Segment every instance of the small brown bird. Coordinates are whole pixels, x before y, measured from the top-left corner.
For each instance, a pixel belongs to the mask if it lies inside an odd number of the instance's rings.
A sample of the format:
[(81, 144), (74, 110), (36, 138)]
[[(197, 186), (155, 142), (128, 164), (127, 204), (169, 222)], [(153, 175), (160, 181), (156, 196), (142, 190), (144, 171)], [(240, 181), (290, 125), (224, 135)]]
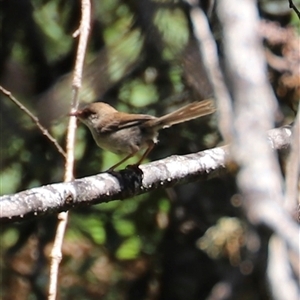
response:
[(111, 167), (109, 170), (113, 170), (118, 166), (137, 153), (142, 147), (147, 149), (135, 165), (138, 166), (149, 153), (157, 142), (158, 132), (160, 129), (169, 127), (173, 125), (213, 113), (215, 109), (212, 99), (198, 102), (193, 102), (175, 111), (161, 117), (155, 117), (150, 115), (138, 114), (131, 114), (118, 111), (106, 103), (100, 102), (90, 104), (80, 109), (70, 115), (75, 116), (89, 128), (98, 146), (102, 148), (117, 154), (126, 154), (127, 156), (118, 163)]

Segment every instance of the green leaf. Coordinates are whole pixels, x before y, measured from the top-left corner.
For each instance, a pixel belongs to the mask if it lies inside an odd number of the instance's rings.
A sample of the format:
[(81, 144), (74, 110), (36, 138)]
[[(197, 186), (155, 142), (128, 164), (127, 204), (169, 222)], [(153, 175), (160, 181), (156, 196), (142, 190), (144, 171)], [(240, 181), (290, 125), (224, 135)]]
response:
[(116, 254), (117, 258), (121, 260), (132, 259), (136, 258), (139, 255), (142, 245), (140, 238), (137, 236), (129, 238), (127, 240), (123, 242), (119, 249), (117, 250)]

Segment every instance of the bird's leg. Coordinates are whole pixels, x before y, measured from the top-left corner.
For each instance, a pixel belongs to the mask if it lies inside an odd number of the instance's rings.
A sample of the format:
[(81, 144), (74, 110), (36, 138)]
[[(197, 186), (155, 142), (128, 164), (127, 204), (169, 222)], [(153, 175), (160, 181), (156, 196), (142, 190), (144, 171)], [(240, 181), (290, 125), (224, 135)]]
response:
[(133, 165), (135, 166), (139, 166), (143, 160), (147, 157), (152, 150), (154, 148), (155, 144), (153, 141), (149, 141), (151, 142), (148, 142), (148, 147), (142, 156), (138, 161), (138, 162)]
[[(156, 144), (152, 141), (149, 141), (148, 143), (148, 147), (142, 156), (137, 162), (138, 163), (133, 164), (134, 167), (138, 167), (141, 163), (149, 154), (155, 145)], [(132, 153), (131, 153), (124, 158), (119, 162), (108, 169), (108, 171), (114, 171), (114, 169), (132, 157), (139, 151), (137, 150), (133, 150)]]
[(131, 153), (124, 158), (119, 162), (108, 169), (108, 171), (114, 171), (114, 169), (123, 163), (127, 160), (132, 157), (136, 154), (136, 152), (132, 152), (134, 153)]

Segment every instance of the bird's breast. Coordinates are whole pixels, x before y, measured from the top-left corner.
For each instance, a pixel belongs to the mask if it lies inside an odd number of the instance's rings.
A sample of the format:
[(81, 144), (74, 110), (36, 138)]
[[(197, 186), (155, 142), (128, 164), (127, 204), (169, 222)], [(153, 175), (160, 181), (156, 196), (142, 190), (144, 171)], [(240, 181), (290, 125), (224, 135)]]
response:
[(119, 154), (127, 154), (138, 151), (142, 148), (147, 147), (150, 141), (157, 142), (158, 132), (150, 128), (145, 128), (138, 126), (134, 126), (129, 128), (108, 132), (103, 133), (95, 130), (91, 130), (94, 139), (99, 147), (114, 153)]

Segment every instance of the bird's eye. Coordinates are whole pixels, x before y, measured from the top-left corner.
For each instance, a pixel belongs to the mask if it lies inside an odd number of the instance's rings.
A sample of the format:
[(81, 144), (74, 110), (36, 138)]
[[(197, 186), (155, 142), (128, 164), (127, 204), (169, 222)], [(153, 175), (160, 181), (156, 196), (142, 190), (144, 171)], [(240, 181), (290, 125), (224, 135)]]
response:
[(88, 109), (84, 109), (81, 114), (83, 118), (87, 118), (93, 115), (93, 113)]
[(88, 108), (84, 108), (80, 113), (80, 117), (83, 119), (87, 119), (94, 120), (98, 118), (97, 113), (96, 113), (90, 109)]
[(98, 117), (96, 113), (90, 113), (89, 117), (93, 120), (97, 119)]

